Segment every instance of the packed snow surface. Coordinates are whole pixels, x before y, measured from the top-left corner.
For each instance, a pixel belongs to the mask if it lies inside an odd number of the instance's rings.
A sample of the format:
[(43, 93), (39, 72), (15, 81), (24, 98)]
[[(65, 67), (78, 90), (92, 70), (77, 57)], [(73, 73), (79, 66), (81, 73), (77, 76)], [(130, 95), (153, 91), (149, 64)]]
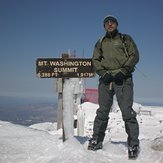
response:
[(140, 127), (140, 154), (137, 160), (128, 160), (127, 151), (127, 146), (126, 142), (127, 136), (125, 132), (124, 125), (121, 117), (121, 113), (116, 103), (113, 106), (113, 110), (110, 114), (110, 118), (106, 132), (103, 149), (96, 151), (91, 151), (87, 150), (88, 140), (92, 134), (93, 122), (98, 106), (99, 105), (87, 102), (80, 105), (81, 110), (82, 108), (85, 115), (84, 136), (76, 136), (76, 129), (74, 129), (74, 136), (70, 138), (64, 142), (62, 140), (62, 129), (58, 130), (56, 128), (56, 123), (45, 123), (37, 124), (27, 127), (13, 124), (4, 121), (0, 121), (0, 163), (120, 163), (134, 162), (145, 163), (163, 163), (163, 107), (146, 107), (139, 104), (134, 103), (134, 108), (138, 113), (137, 117)]

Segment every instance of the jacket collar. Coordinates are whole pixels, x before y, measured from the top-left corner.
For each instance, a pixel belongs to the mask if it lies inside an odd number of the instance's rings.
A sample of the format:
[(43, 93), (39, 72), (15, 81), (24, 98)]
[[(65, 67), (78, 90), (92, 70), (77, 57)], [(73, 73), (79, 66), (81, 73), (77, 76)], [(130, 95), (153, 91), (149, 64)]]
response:
[(118, 32), (119, 33), (117, 29), (115, 30), (111, 33), (110, 32), (106, 32), (105, 37), (110, 38), (114, 38), (117, 34), (118, 36)]

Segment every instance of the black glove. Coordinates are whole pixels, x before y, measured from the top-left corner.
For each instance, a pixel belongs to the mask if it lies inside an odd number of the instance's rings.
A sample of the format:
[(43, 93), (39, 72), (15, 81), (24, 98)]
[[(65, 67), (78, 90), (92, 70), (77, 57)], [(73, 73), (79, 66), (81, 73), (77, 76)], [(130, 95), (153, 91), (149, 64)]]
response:
[(106, 73), (102, 76), (101, 80), (102, 80), (104, 84), (108, 84), (113, 81), (113, 76), (111, 74), (107, 73)]
[(120, 85), (122, 85), (124, 80), (126, 77), (122, 72), (119, 72), (115, 75), (114, 80), (115, 84)]
[(124, 80), (126, 76), (121, 72), (119, 72), (115, 75), (114, 79), (117, 80)]

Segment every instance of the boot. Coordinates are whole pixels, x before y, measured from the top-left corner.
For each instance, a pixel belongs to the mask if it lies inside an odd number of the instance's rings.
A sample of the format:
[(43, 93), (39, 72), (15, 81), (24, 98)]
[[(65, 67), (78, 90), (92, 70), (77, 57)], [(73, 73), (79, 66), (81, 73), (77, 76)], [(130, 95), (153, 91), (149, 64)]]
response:
[(138, 157), (139, 151), (139, 146), (135, 146), (133, 147), (129, 147), (128, 150), (128, 158), (131, 159), (136, 159)]
[(89, 140), (88, 149), (88, 150), (92, 150), (95, 151), (101, 149), (102, 149), (102, 141), (98, 141), (96, 138), (92, 138)]

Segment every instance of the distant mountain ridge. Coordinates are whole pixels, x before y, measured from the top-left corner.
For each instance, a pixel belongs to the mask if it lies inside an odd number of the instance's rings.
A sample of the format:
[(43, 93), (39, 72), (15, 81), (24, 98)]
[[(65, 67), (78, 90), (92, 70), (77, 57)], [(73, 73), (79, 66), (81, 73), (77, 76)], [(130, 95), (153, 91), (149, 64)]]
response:
[(56, 122), (57, 120), (57, 104), (54, 99), (53, 103), (52, 101), (44, 100), (44, 101), (40, 99), (34, 100), (22, 98), (12, 97), (6, 97), (0, 96), (0, 120), (4, 121), (8, 121), (13, 123), (28, 126), (36, 123), (49, 122)]

